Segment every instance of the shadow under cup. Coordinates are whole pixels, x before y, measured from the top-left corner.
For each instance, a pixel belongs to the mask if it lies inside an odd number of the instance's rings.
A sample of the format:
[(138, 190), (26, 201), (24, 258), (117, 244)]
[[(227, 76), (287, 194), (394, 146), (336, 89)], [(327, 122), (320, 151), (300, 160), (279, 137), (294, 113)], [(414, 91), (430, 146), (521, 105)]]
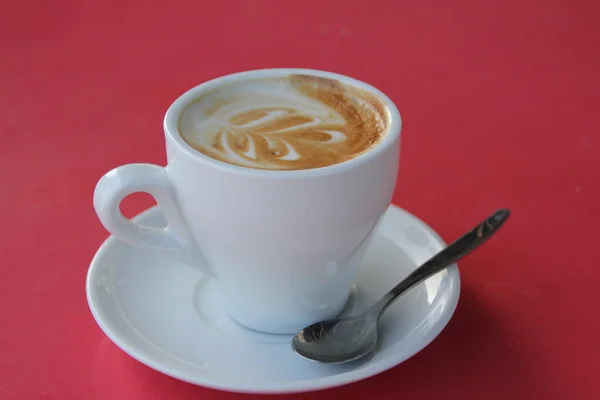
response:
[[(333, 317), (340, 313), (347, 300), (359, 265), (376, 227), (390, 203), (395, 187), (399, 161), (401, 120), (398, 111), (390, 99), (374, 87), (351, 78), (327, 72), (301, 69), (269, 69), (244, 72), (215, 79), (195, 87), (178, 98), (167, 111), (164, 121), (167, 159), (167, 167), (145, 164), (129, 164), (110, 171), (98, 183), (94, 196), (94, 204), (100, 220), (112, 234), (132, 244), (184, 262), (216, 278), (228, 314), (247, 328), (270, 333), (291, 334), (316, 321)], [(389, 127), (384, 137), (365, 153), (344, 162), (320, 168), (278, 171), (247, 168), (222, 162), (196, 151), (178, 134), (178, 120), (185, 107), (200, 96), (223, 85), (231, 85), (251, 79), (286, 77), (295, 73), (330, 79), (368, 91), (384, 102), (389, 118)], [(145, 227), (124, 219), (117, 205), (129, 193), (145, 191), (154, 196), (169, 224), (163, 229)]]

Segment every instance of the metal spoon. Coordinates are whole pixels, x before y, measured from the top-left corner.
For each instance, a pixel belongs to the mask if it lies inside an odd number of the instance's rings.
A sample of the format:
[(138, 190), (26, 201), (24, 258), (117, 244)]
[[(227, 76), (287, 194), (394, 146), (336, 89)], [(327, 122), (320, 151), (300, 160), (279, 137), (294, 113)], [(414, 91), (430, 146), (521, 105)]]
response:
[(501, 225), (506, 221), (510, 213), (509, 209), (502, 209), (497, 211), (465, 235), (438, 253), (413, 272), (389, 292), (379, 301), (367, 311), (360, 315), (352, 317), (331, 319), (315, 323), (303, 329), (295, 335), (292, 341), (292, 346), (295, 352), (304, 358), (325, 363), (341, 363), (355, 360), (369, 353), (374, 347), (378, 338), (377, 325), (381, 315), (389, 306), (403, 294), (420, 282), (453, 264), (477, 248), (496, 232)]

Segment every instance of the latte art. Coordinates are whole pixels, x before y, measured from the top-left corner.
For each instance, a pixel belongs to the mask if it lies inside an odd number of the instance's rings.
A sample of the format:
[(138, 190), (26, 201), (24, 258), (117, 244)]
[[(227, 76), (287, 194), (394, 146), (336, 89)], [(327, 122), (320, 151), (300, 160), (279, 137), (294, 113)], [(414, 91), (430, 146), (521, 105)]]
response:
[(179, 121), (179, 131), (186, 142), (201, 153), (227, 163), (258, 169), (291, 170), (317, 168), (339, 163), (358, 156), (374, 146), (385, 135), (389, 118), (382, 101), (368, 92), (330, 79), (299, 75), (274, 79), (250, 80), (218, 88), (195, 100), (184, 111)]

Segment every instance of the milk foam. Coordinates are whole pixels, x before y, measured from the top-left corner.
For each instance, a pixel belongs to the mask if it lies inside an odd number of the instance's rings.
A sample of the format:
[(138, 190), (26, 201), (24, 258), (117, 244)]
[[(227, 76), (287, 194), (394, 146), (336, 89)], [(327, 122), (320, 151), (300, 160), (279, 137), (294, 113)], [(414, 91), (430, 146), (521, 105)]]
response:
[[(334, 164), (348, 159), (369, 148), (383, 135), (387, 125), (386, 115), (382, 115), (383, 106), (373, 103), (373, 99), (344, 93), (345, 88), (336, 81), (313, 78), (296, 79), (291, 78), (251, 80), (222, 87), (207, 93), (188, 105), (179, 119), (179, 131), (186, 142), (202, 153), (228, 163), (259, 169), (304, 169)], [(362, 129), (370, 132), (356, 132)]]

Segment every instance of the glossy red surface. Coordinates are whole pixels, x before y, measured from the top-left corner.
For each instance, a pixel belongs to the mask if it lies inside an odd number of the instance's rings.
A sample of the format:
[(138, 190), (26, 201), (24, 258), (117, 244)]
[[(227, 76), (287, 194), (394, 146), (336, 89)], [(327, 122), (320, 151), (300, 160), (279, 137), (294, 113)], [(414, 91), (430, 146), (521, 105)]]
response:
[[(183, 91), (210, 78), (246, 69), (295, 66), (330, 70), (359, 78), (380, 88), (397, 103), (404, 120), (400, 176), (394, 201), (426, 221), (450, 241), (498, 207), (510, 207), (514, 213), (503, 231), (480, 251), (460, 263), (464, 287), (456, 314), (442, 334), (426, 349), (398, 367), (365, 381), (323, 392), (281, 397), (303, 399), (341, 399), (353, 395), (386, 399), (599, 399), (598, 364), (600, 261), (597, 248), (600, 199), (600, 30), (598, 26), (600, 3), (591, 1), (381, 1), (376, 3), (339, 1), (104, 1), (42, 1), (22, 0), (0, 3), (0, 165), (1, 169), (0, 354), (0, 399), (233, 399), (246, 397), (189, 385), (159, 374), (125, 355), (105, 337), (92, 319), (85, 300), (84, 279), (91, 257), (107, 235), (95, 216), (91, 199), (96, 180), (112, 167), (129, 162), (165, 163), (161, 122), (166, 108)], [(136, 196), (124, 204), (130, 216), (151, 204), (146, 197)]]

